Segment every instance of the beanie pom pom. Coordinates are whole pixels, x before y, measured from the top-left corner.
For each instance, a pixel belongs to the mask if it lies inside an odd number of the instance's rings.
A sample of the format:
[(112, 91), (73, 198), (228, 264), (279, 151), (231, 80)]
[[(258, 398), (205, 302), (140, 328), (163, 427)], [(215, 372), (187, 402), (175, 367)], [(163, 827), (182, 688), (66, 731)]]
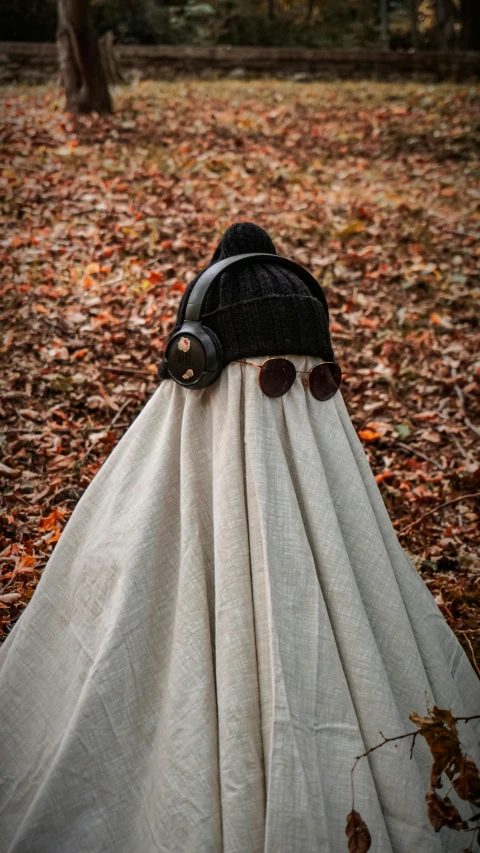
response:
[(212, 263), (239, 254), (251, 252), (260, 252), (272, 254), (277, 254), (274, 244), (267, 232), (257, 225), (249, 222), (243, 222), (231, 225), (224, 233), (212, 257)]

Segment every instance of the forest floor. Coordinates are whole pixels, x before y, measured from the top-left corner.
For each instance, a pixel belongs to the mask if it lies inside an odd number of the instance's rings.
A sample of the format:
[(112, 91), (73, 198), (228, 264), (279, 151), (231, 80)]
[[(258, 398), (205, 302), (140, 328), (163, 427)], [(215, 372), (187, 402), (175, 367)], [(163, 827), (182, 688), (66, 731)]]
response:
[(63, 101), (55, 86), (3, 90), (6, 117), (0, 151), (0, 284), (1, 288), (0, 471), (3, 502), (0, 512), (0, 622), (4, 637), (31, 598), (43, 568), (81, 494), (158, 385), (156, 370), (184, 285), (206, 264), (223, 230), (235, 220), (254, 220), (272, 234), (277, 251), (305, 265), (322, 281), (330, 307), (335, 356), (345, 371), (344, 396), (400, 539), (478, 672), (480, 657), (480, 324), (480, 90), (474, 86), (358, 83), (286, 83), (263, 81), (140, 83), (115, 91), (115, 116), (73, 118), (62, 113)]

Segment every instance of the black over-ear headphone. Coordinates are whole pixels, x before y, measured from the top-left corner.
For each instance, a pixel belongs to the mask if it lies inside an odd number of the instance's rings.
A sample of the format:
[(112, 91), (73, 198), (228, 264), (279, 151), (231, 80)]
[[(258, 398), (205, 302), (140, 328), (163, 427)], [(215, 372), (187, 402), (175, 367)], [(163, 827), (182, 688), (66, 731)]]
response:
[(328, 320), (328, 308), (324, 293), (317, 281), (307, 270), (290, 260), (275, 254), (254, 252), (235, 255), (214, 263), (200, 275), (191, 292), (186, 306), (184, 323), (168, 343), (165, 360), (169, 376), (182, 386), (196, 389), (203, 388), (213, 383), (220, 375), (223, 365), (222, 345), (216, 334), (201, 323), (201, 312), (206, 295), (217, 278), (225, 269), (233, 266), (248, 265), (258, 262), (268, 262), (290, 269), (307, 285), (313, 296), (322, 303)]

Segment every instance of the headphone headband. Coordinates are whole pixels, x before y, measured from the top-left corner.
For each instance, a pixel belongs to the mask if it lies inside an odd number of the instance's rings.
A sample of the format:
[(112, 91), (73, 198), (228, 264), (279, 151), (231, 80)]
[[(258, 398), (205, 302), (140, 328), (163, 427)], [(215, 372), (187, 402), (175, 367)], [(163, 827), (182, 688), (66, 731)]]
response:
[(251, 264), (257, 262), (268, 262), (292, 270), (306, 285), (314, 298), (320, 301), (325, 311), (328, 323), (328, 307), (324, 293), (317, 281), (305, 269), (289, 259), (270, 253), (255, 252), (239, 254), (214, 263), (201, 274), (194, 285), (187, 301), (184, 321), (181, 327), (170, 339), (165, 356), (165, 361), (169, 375), (177, 384), (194, 389), (204, 388), (212, 384), (221, 373), (223, 362), (222, 344), (213, 332), (202, 324), (201, 313), (205, 298), (215, 280), (229, 267)]
[(328, 307), (324, 293), (317, 281), (307, 270), (289, 259), (275, 254), (254, 252), (238, 254), (219, 261), (211, 265), (200, 275), (191, 292), (185, 309), (185, 321), (199, 322), (204, 301), (206, 296), (216, 279), (229, 267), (236, 266), (250, 265), (252, 261), (261, 262), (270, 262), (291, 270), (306, 284), (313, 296), (321, 302), (326, 313), (327, 321), (329, 317)]

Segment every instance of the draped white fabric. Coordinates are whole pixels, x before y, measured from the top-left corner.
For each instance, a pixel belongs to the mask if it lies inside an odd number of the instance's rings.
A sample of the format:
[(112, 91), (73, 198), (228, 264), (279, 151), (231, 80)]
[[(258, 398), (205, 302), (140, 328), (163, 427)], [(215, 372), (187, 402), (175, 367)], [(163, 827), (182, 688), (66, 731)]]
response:
[[(426, 711), (426, 699), (461, 716), (480, 712), (480, 682), (424, 584), (400, 546), (340, 394), (324, 404), (313, 399), (299, 377), (285, 397), (270, 401), (259, 389), (256, 369), (234, 362), (212, 388), (193, 392), (167, 381), (162, 384), (101, 469), (75, 509), (28, 608), (0, 653), (0, 846), (3, 853), (340, 853), (346, 850), (345, 822), (352, 805), (350, 771), (356, 756), (382, 738), (414, 730), (408, 713)], [(425, 793), (429, 785), (430, 753), (420, 737), (410, 760), (410, 738), (386, 745), (360, 761), (355, 772), (355, 806), (371, 829), (373, 853), (452, 853), (468, 846), (471, 836), (443, 829), (436, 835), (426, 818)], [(461, 742), (478, 763), (480, 759), (478, 721), (461, 725)], [(298, 369), (307, 370), (319, 359), (292, 357)], [(465, 818), (473, 811), (451, 794)]]

